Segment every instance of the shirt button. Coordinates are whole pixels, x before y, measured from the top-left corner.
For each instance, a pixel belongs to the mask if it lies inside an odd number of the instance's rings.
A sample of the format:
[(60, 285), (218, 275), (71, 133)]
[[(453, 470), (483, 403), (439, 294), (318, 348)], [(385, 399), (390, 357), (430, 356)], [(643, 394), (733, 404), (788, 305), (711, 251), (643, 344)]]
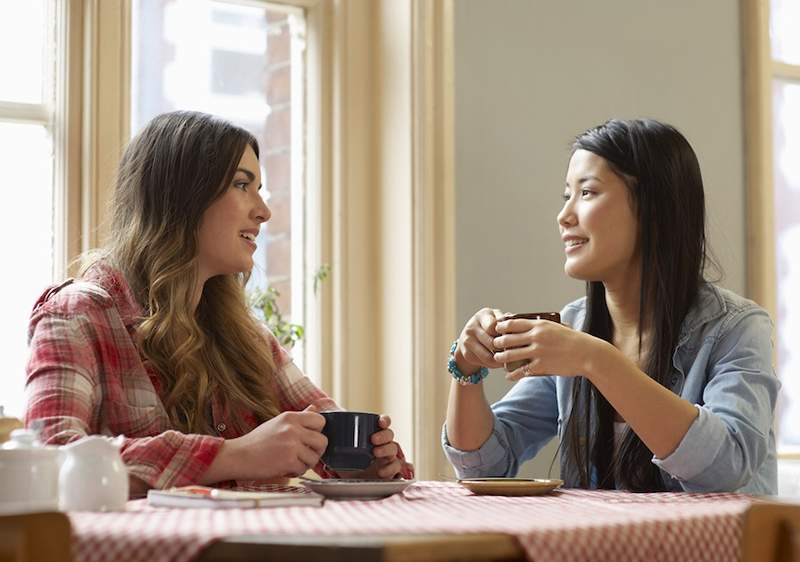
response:
[(225, 431), (227, 427), (225, 423), (223, 422), (221, 422), (216, 425), (216, 426), (218, 433), (222, 433)]
[(671, 385), (674, 386), (676, 385), (678, 381), (678, 377), (675, 375), (673, 375), (671, 379)]

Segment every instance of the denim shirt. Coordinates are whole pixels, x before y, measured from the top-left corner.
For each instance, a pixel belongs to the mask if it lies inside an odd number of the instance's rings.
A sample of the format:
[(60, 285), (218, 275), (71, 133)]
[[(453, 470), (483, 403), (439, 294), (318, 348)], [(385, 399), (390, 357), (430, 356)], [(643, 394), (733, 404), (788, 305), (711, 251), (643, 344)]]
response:
[[(659, 467), (668, 490), (693, 492), (734, 491), (757, 494), (777, 494), (777, 469), (773, 414), (780, 385), (772, 365), (771, 321), (767, 313), (756, 304), (729, 291), (710, 284), (702, 284), (695, 304), (686, 315), (673, 357), (673, 372), (667, 384), (672, 391), (695, 406), (699, 413), (675, 450), (664, 459), (653, 457), (652, 462)], [(462, 451), (450, 446), (444, 426), (442, 433), (443, 450), (460, 478), (516, 475), (521, 464), (533, 457), (554, 436), (562, 437), (562, 427), (571, 403), (572, 377), (540, 376), (521, 379), (501, 400), (492, 405), (494, 425), (491, 435), (477, 451)], [(561, 313), (563, 323), (581, 330), (585, 314), (585, 297), (566, 306)]]

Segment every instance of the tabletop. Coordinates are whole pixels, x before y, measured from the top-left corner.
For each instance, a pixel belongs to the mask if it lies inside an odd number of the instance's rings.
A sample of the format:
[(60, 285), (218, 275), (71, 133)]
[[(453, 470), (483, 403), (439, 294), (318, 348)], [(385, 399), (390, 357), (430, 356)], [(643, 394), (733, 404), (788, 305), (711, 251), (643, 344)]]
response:
[(294, 507), (230, 510), (153, 508), (141, 500), (129, 502), (126, 512), (104, 513), (70, 513), (74, 562), (112, 560), (119, 562), (187, 562), (199, 559), (214, 560), (214, 552), (232, 551), (249, 545), (309, 545), (321, 541), (331, 545), (337, 538), (354, 546), (358, 541), (367, 546), (376, 536), (381, 544), (410, 542), (438, 541), (450, 537), (474, 535), (475, 543), (500, 550), (503, 556), (512, 558), (520, 553), (530, 560), (738, 560), (744, 517), (754, 498), (742, 494), (634, 493), (612, 491), (562, 490), (542, 496), (510, 497), (476, 495), (452, 482), (417, 482), (402, 493), (377, 501), (326, 501), (322, 507)]

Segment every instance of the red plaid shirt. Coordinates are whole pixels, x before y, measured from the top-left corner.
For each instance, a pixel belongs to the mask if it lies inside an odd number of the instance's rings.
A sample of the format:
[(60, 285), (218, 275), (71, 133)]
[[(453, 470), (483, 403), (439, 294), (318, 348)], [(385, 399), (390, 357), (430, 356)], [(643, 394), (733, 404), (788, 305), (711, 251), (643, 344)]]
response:
[[(47, 289), (38, 300), (33, 311), (29, 328), (30, 357), (27, 368), (27, 399), (26, 424), (41, 419), (44, 425), (42, 439), (48, 444), (63, 444), (89, 434), (126, 436), (121, 452), (130, 474), (157, 488), (194, 484), (215, 458), (224, 440), (241, 436), (230, 422), (232, 414), (251, 431), (257, 424), (252, 412), (225, 413), (217, 397), (212, 400), (212, 416), (217, 435), (184, 434), (172, 428), (160, 396), (160, 378), (149, 363), (143, 360), (133, 336), (143, 313), (121, 273), (102, 262), (92, 266), (82, 280), (70, 280)], [(271, 347), (276, 365), (275, 389), (281, 411), (299, 411), (314, 403), (320, 410), (339, 409), (335, 402), (301, 373), (272, 334), (265, 327), (265, 338)], [(320, 464), (314, 469), (323, 476), (336, 476), (325, 471)]]

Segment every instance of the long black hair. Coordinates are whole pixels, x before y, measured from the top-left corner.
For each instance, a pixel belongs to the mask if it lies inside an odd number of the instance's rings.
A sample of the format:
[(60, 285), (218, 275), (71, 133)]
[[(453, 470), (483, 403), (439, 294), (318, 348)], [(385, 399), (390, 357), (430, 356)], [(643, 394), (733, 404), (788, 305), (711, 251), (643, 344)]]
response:
[[(666, 387), (673, 371), (672, 359), (684, 318), (695, 300), (703, 280), (706, 261), (705, 206), (703, 183), (696, 154), (684, 136), (672, 126), (652, 120), (611, 120), (579, 135), (574, 142), (572, 151), (585, 150), (602, 157), (627, 185), (638, 225), (638, 250), (641, 260), (641, 275), (639, 332), (641, 349), (641, 334), (648, 328), (652, 330), (652, 342), (643, 364), (645, 373)], [(586, 488), (592, 486), (592, 465), (596, 471), (596, 485), (600, 488), (622, 488), (635, 491), (657, 491), (666, 489), (659, 470), (651, 461), (652, 453), (634, 432), (627, 431), (616, 456), (613, 447), (613, 407), (586, 378), (575, 377), (572, 391), (572, 406), (566, 427), (562, 470), (568, 485)], [(606, 301), (604, 284), (598, 281), (588, 281), (586, 287), (586, 314), (582, 330), (611, 343), (613, 336), (613, 327)]]

